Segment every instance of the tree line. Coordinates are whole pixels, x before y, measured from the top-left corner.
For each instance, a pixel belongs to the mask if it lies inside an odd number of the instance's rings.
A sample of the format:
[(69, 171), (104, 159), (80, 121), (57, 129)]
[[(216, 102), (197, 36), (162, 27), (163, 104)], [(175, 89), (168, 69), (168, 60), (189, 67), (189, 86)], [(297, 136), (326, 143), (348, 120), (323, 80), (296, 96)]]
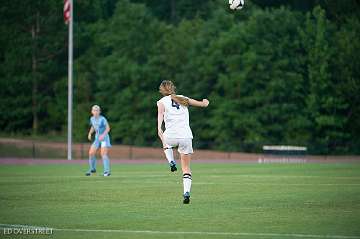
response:
[[(196, 146), (202, 148), (254, 152), (259, 151), (264, 144), (291, 144), (308, 146), (311, 153), (332, 154), (360, 154), (360, 40), (359, 2), (350, 0), (319, 1), (315, 0), (299, 1), (273, 1), (248, 0), (244, 9), (236, 12), (229, 10), (226, 0), (208, 0), (198, 3), (188, 0), (160, 0), (156, 1), (136, 0), (111, 0), (97, 1), (75, 1), (74, 50), (74, 136), (77, 141), (85, 141), (89, 120), (89, 112), (92, 104), (99, 104), (112, 127), (111, 136), (114, 142), (122, 144), (147, 145), (159, 145), (156, 134), (156, 102), (160, 97), (158, 86), (163, 79), (175, 81), (179, 93), (195, 98), (209, 98), (211, 105), (205, 110), (190, 111)], [(44, 1), (14, 0), (5, 2), (0, 9), (2, 24), (0, 28), (1, 63), (0, 70), (0, 126), (3, 134), (53, 135), (65, 135), (67, 122), (67, 28), (63, 21), (61, 1), (54, 0)]]

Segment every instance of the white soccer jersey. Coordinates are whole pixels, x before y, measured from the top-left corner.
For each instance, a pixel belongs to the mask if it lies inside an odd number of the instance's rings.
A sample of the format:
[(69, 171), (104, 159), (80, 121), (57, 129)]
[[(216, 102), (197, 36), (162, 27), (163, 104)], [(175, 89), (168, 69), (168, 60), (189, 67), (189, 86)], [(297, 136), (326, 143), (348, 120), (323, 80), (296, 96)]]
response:
[(172, 100), (170, 95), (164, 97), (157, 102), (164, 104), (165, 110), (164, 116), (165, 128), (164, 137), (169, 138), (193, 138), (192, 132), (189, 123), (189, 116), (188, 107), (179, 104)]

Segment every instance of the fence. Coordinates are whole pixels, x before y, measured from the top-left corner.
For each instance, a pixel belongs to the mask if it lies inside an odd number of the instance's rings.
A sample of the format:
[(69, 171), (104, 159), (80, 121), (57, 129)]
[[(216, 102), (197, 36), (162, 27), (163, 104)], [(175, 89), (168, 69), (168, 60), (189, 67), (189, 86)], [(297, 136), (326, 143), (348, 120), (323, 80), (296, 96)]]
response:
[[(36, 159), (47, 158), (67, 158), (67, 144), (63, 142), (46, 142), (31, 140), (5, 139), (0, 139), (0, 157), (7, 157), (30, 158)], [(164, 157), (161, 147), (140, 147), (129, 145), (113, 145), (110, 151), (111, 158), (122, 159), (159, 159)], [(207, 150), (197, 150), (193, 158), (200, 159), (243, 159), (252, 160), (258, 158), (257, 154), (230, 152), (226, 152)], [(88, 150), (90, 146), (90, 143), (77, 143), (73, 145), (73, 159), (86, 159), (88, 156)], [(177, 151), (175, 151), (176, 155)]]
[[(48, 142), (33, 140), (5, 139), (0, 138), (0, 158), (28, 158), (39, 159), (43, 158), (52, 159), (67, 159), (67, 144), (64, 142)], [(110, 151), (110, 156), (114, 159), (162, 159), (164, 156), (161, 147), (140, 147), (129, 145), (113, 145)], [(205, 159), (209, 160), (216, 159), (235, 159), (248, 160), (250, 161), (262, 159), (265, 157), (269, 158), (269, 152), (264, 151), (259, 153), (248, 153), (225, 151), (219, 151), (198, 149), (195, 145), (196, 150), (193, 156), (194, 159)], [(77, 143), (73, 145), (73, 159), (88, 159), (88, 150), (90, 146), (90, 143)], [(326, 159), (329, 157), (325, 155), (319, 156), (309, 156), (307, 153), (304, 158)], [(343, 156), (343, 158), (359, 158), (356, 156)], [(180, 156), (176, 155), (177, 159)], [(342, 158), (340, 155), (338, 158)]]

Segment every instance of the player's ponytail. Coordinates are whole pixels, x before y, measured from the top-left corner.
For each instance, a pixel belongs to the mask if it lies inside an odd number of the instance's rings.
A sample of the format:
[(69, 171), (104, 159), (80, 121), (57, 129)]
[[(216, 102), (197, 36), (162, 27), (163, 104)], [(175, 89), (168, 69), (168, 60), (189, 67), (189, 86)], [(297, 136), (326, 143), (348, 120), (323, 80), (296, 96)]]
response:
[(188, 105), (189, 107), (189, 99), (181, 96), (179, 96), (175, 94), (171, 94), (171, 99), (177, 103), (187, 107)]
[(168, 96), (169, 95), (170, 95), (172, 100), (179, 104), (183, 105), (184, 106), (189, 106), (189, 100), (188, 98), (176, 95), (176, 88), (172, 81), (166, 80), (165, 80), (160, 84), (159, 91), (162, 95)]

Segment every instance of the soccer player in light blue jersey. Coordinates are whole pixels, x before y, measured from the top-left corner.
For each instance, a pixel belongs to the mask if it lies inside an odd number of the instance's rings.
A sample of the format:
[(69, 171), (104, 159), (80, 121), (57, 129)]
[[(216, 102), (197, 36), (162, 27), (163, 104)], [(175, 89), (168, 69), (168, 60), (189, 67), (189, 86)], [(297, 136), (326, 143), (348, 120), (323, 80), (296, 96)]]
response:
[(103, 162), (104, 171), (103, 176), (110, 176), (110, 161), (108, 155), (108, 151), (111, 146), (110, 141), (109, 133), (110, 131), (110, 127), (105, 117), (100, 114), (102, 109), (97, 105), (93, 105), (91, 112), (93, 116), (90, 119), (90, 124), (91, 126), (88, 135), (89, 142), (92, 140), (92, 135), (95, 131), (95, 138), (89, 150), (89, 166), (90, 166), (89, 170), (85, 175), (90, 177), (91, 173), (96, 173), (96, 152), (100, 146), (101, 150), (101, 154)]

